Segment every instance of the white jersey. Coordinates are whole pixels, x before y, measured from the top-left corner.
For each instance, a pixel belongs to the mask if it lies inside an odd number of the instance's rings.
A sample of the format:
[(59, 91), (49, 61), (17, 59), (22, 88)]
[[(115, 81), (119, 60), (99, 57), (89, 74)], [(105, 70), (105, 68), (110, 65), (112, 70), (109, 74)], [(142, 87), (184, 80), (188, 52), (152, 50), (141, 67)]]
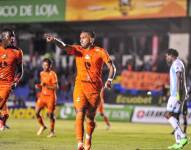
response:
[(182, 72), (183, 76), (184, 86), (183, 92), (186, 94), (187, 94), (186, 84), (185, 69), (183, 62), (179, 59), (177, 58), (172, 64), (170, 68), (170, 95), (174, 97), (176, 97), (177, 93), (177, 77), (176, 73), (178, 72)]

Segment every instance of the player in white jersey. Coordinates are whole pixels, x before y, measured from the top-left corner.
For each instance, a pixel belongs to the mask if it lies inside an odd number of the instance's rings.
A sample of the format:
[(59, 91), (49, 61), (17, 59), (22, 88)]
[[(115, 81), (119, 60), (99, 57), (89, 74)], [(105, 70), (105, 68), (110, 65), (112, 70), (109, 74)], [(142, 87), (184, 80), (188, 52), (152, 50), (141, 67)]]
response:
[(186, 135), (182, 130), (180, 126), (179, 121), (175, 118), (176, 114), (180, 112), (181, 105), (183, 102), (187, 93), (185, 75), (185, 68), (183, 63), (178, 57), (179, 54), (178, 54), (177, 50), (173, 49), (168, 49), (166, 55), (166, 60), (169, 65), (171, 65), (170, 70), (170, 96), (167, 105), (167, 110), (165, 114), (165, 116), (168, 120), (171, 125), (175, 131), (174, 136), (175, 134), (175, 137), (176, 143), (171, 146), (168, 147), (168, 149), (181, 149), (188, 143), (188, 139)]

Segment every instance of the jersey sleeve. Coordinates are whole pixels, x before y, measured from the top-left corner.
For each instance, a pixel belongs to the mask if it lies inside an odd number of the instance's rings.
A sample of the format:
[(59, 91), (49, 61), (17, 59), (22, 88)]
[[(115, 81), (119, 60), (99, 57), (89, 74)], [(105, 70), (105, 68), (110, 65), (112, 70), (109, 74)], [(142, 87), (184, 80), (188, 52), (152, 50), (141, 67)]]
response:
[(79, 52), (79, 47), (81, 46), (77, 45), (73, 45), (68, 48), (66, 48), (67, 54), (70, 55), (75, 55), (76, 56)]
[(18, 50), (17, 59), (17, 63), (20, 64), (23, 62), (23, 53), (21, 49)]
[(101, 52), (101, 56), (103, 60), (106, 64), (110, 61), (111, 61), (111, 59), (107, 51), (103, 49)]
[(180, 63), (176, 62), (174, 65), (174, 68), (175, 72), (182, 72), (182, 65), (181, 67)]
[(58, 82), (57, 75), (54, 71), (52, 74), (52, 82), (53, 84), (57, 84)]

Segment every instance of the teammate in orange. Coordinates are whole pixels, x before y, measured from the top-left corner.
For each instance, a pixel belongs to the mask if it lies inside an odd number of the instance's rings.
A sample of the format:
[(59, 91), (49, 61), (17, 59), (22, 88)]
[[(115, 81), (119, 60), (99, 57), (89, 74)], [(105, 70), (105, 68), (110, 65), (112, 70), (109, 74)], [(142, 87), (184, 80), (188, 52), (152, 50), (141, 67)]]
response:
[(97, 111), (103, 118), (106, 125), (106, 129), (109, 129), (111, 125), (110, 124), (108, 117), (105, 115), (104, 110), (104, 91), (105, 87), (104, 89), (103, 87), (100, 93), (100, 103), (97, 109)]
[[(78, 150), (90, 150), (91, 148), (92, 134), (94, 130), (95, 126), (95, 121), (94, 121), (97, 108), (100, 102), (100, 92), (103, 86), (102, 79), (102, 68), (104, 63), (106, 63), (109, 70), (109, 76), (105, 84), (105, 88), (111, 88), (112, 81), (115, 75), (116, 70), (114, 65), (107, 51), (99, 47), (94, 45), (95, 33), (90, 31), (82, 31), (80, 35), (80, 45), (68, 45), (51, 35), (45, 34), (45, 36), (48, 42), (53, 42), (59, 47), (67, 52), (67, 53), (75, 56), (76, 63), (77, 73), (74, 90), (73, 95), (74, 106), (76, 111), (76, 135), (78, 143)], [(86, 116), (86, 127), (85, 146), (84, 143), (84, 122)]]
[(40, 114), (41, 111), (45, 106), (48, 110), (48, 115), (50, 119), (50, 132), (48, 136), (46, 137), (54, 137), (55, 135), (54, 126), (55, 128), (55, 117), (54, 112), (56, 104), (56, 90), (58, 86), (57, 76), (55, 72), (51, 70), (51, 68), (52, 64), (50, 59), (46, 58), (43, 61), (42, 65), (43, 71), (41, 71), (40, 75), (40, 79), (41, 83), (36, 85), (36, 88), (40, 88), (41, 90), (40, 94), (37, 100), (36, 107), (36, 115), (38, 122), (40, 125), (40, 127), (37, 133), (37, 135), (41, 135), (43, 131), (47, 128), (44, 123), (42, 118)]
[(23, 74), (23, 65), (22, 61), (23, 55), (22, 50), (16, 47), (14, 43), (15, 43), (15, 35), (13, 31), (9, 29), (4, 29), (1, 33), (1, 41), (2, 41), (0, 49), (0, 109), (2, 114), (0, 122), (0, 130), (4, 130), (6, 121), (8, 118), (9, 117), (8, 110), (6, 103), (10, 93), (12, 89), (16, 87), (16, 86), (19, 82)]

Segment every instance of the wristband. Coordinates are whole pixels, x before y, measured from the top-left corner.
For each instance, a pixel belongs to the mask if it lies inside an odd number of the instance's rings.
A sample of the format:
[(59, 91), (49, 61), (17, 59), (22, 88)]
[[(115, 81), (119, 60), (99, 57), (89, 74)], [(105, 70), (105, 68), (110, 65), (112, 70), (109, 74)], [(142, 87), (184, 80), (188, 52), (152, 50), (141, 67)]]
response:
[(114, 80), (111, 78), (106, 79), (111, 82)]

